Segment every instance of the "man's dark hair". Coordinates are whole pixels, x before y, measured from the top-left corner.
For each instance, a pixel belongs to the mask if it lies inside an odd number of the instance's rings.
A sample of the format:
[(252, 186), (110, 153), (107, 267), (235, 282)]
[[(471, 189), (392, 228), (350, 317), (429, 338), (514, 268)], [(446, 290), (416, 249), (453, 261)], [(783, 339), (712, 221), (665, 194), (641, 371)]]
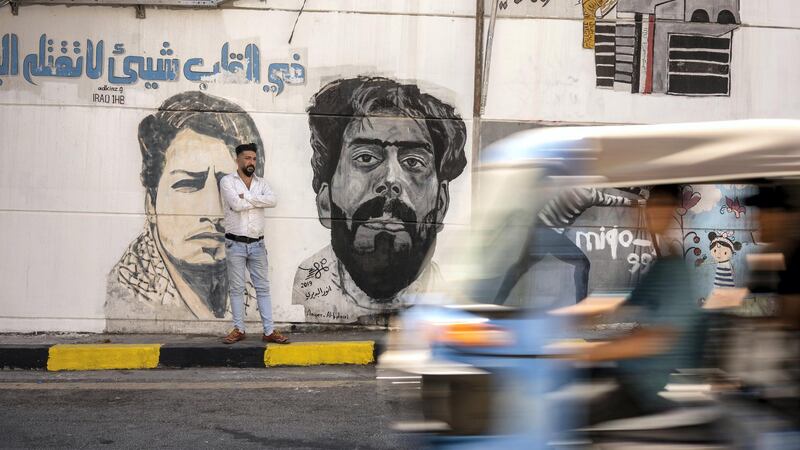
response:
[(385, 115), (386, 110), (398, 109), (407, 117), (427, 126), (432, 141), (438, 179), (452, 181), (461, 174), (467, 163), (464, 148), (466, 140), (466, 128), (463, 121), (454, 108), (431, 95), (422, 93), (416, 85), (404, 84), (383, 77), (357, 77), (335, 81), (326, 85), (313, 96), (307, 110), (311, 137), (310, 141), (313, 151), (311, 162), (314, 172), (312, 187), (316, 193), (324, 183), (330, 183), (339, 161), (345, 129), (354, 118), (381, 115)]
[(754, 180), (751, 183), (758, 187), (758, 192), (754, 195), (747, 197), (744, 201), (744, 205), (755, 207), (761, 209), (769, 209), (778, 210), (786, 212), (795, 212), (800, 210), (800, 184), (795, 180)]
[(257, 150), (263, 148), (261, 139), (254, 121), (241, 107), (227, 100), (197, 91), (187, 91), (173, 96), (164, 101), (156, 113), (148, 116), (139, 123), (138, 138), (142, 155), (142, 163), (141, 180), (152, 201), (156, 199), (159, 182), (164, 169), (166, 152), (175, 137), (181, 130), (190, 129), (197, 133), (222, 140), (227, 146), (233, 157), (236, 147), (242, 142), (252, 142), (256, 149), (257, 157), (256, 174), (262, 176), (265, 157), (263, 151)]
[(650, 193), (648, 203), (652, 204), (673, 205), (678, 205), (681, 203), (683, 195), (683, 187), (675, 184), (670, 184), (668, 185), (658, 185), (654, 186), (650, 189)]
[(237, 156), (243, 152), (247, 151), (251, 151), (257, 153), (258, 153), (258, 148), (255, 143), (246, 143), (248, 144), (243, 144), (239, 145), (235, 148), (235, 152)]

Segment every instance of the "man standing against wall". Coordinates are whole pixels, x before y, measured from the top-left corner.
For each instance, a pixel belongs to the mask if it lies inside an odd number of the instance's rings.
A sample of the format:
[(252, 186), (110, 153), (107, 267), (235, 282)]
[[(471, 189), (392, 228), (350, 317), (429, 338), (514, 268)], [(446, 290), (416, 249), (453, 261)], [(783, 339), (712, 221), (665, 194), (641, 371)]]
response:
[[(144, 230), (132, 242), (109, 273), (105, 308), (108, 332), (170, 332), (176, 330), (204, 330), (219, 325), (216, 320), (231, 316), (229, 303), (219, 182), (226, 174), (236, 170), (235, 147), (243, 142), (253, 142), (259, 150), (255, 171), (256, 175), (262, 176), (265, 158), (261, 138), (254, 120), (238, 105), (225, 99), (194, 91), (188, 91), (171, 96), (152, 114), (145, 117), (138, 125), (138, 141), (142, 156), (141, 181), (145, 191), (144, 208), (146, 215)], [(246, 317), (254, 317), (256, 312), (255, 291), (249, 282), (245, 300)]]
[(258, 149), (255, 143), (236, 146), (236, 161), (238, 170), (223, 177), (220, 183), (220, 189), (223, 205), (226, 246), (227, 269), (234, 328), (224, 339), (225, 344), (232, 344), (245, 338), (244, 313), (245, 269), (249, 272), (255, 289), (264, 332), (262, 340), (266, 342), (285, 344), (289, 342), (288, 338), (275, 331), (273, 326), (267, 255), (263, 237), (265, 221), (263, 208), (276, 207), (276, 197), (264, 179), (255, 176)]

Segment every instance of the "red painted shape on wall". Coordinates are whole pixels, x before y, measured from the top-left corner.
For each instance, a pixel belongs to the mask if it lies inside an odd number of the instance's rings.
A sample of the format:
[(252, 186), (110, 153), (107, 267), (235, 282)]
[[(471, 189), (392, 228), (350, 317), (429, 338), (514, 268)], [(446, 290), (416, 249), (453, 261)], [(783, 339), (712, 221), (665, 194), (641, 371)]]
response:
[(654, 42), (655, 26), (656, 26), (654, 13), (649, 18), (649, 29), (647, 47), (647, 61), (645, 85), (643, 91), (646, 95), (652, 93), (653, 77), (653, 64)]

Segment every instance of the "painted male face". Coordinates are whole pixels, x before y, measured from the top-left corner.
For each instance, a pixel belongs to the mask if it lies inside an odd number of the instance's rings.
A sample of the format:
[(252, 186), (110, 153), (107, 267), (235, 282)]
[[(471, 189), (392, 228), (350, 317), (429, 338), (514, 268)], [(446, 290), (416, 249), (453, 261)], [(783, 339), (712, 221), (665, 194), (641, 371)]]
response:
[(199, 134), (191, 130), (183, 130), (177, 134), (165, 153), (165, 166), (159, 184), (155, 203), (156, 223), (161, 243), (171, 258), (186, 264), (197, 265), (220, 264), (224, 259), (224, 232), (221, 223), (222, 210), (217, 182), (226, 174), (236, 170), (236, 165), (228, 148), (222, 140)]
[(413, 281), (426, 261), (435, 240), (436, 222), (442, 219), (439, 214), (447, 186), (438, 183), (432, 139), (424, 123), (403, 117), (401, 111), (385, 111), (386, 117), (355, 118), (345, 129), (340, 158), (330, 186), (332, 242), (333, 248), (357, 285), (369, 295), (377, 300), (390, 298)]

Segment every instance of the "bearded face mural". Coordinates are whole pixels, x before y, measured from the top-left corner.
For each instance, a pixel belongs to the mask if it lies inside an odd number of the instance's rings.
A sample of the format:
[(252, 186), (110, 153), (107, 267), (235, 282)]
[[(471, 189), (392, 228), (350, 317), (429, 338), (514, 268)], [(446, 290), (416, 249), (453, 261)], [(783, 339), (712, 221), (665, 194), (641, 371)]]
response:
[(388, 314), (402, 306), (403, 294), (421, 291), (438, 279), (438, 269), (430, 260), (449, 205), (449, 183), (461, 174), (467, 162), (464, 152), (466, 129), (463, 121), (451, 106), (411, 84), (402, 84), (386, 78), (358, 77), (330, 82), (314, 96), (308, 109), (311, 134), (313, 185), (320, 222), (331, 231), (331, 244), (302, 262), (297, 269), (292, 303), (304, 305), (307, 320), (312, 322), (379, 323)]

